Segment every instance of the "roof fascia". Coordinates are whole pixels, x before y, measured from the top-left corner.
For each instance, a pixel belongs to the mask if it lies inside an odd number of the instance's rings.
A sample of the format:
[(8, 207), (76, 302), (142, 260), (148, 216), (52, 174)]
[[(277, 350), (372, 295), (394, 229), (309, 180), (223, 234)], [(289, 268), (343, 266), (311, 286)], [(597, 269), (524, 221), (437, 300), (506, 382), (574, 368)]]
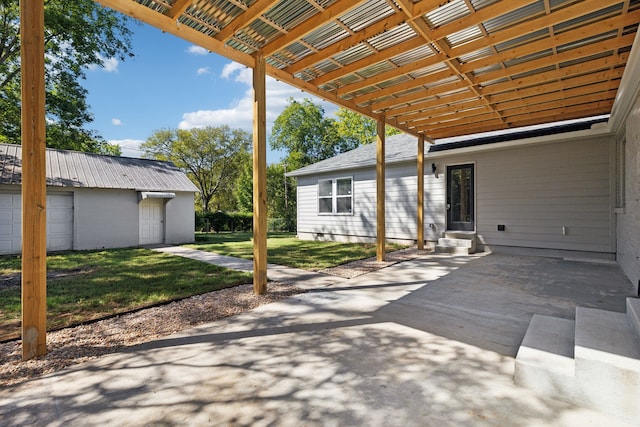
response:
[(454, 155), (492, 151), (534, 145), (557, 143), (596, 137), (608, 137), (612, 135), (608, 125), (603, 123), (590, 129), (542, 136), (488, 144), (441, 151), (425, 154), (425, 158), (434, 158), (449, 157)]
[(635, 37), (615, 99), (608, 125), (611, 133), (617, 134), (621, 131), (640, 92), (640, 54), (640, 31), (638, 31)]

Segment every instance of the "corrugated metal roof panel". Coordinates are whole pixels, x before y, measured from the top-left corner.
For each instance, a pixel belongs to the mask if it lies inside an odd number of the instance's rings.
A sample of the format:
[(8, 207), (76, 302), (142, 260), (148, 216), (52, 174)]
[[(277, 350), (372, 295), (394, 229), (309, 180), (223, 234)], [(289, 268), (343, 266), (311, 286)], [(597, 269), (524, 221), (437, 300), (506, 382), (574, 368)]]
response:
[(393, 14), (395, 10), (384, 0), (371, 0), (373, 1), (366, 2), (340, 17), (340, 21), (350, 29), (353, 31), (358, 31)]
[(540, 0), (540, 1), (528, 5), (516, 10), (485, 21), (483, 25), (486, 31), (491, 34), (501, 29), (503, 29), (542, 14), (545, 12), (544, 1)]
[(426, 14), (425, 19), (431, 28), (436, 28), (471, 14), (471, 13), (464, 0), (453, 0)]
[(369, 39), (368, 42), (373, 48), (379, 51), (386, 49), (413, 38), (417, 35), (413, 29), (408, 24), (402, 24), (389, 31), (384, 32)]
[(468, 28), (450, 35), (445, 38), (450, 47), (456, 47), (463, 44), (477, 39), (483, 37), (483, 33), (480, 28), (476, 25)]
[(410, 64), (425, 58), (434, 56), (435, 54), (433, 50), (430, 45), (426, 45), (420, 47), (401, 54), (391, 58), (391, 61), (398, 66), (402, 66)]
[(347, 65), (357, 61), (373, 54), (372, 49), (365, 44), (359, 44), (337, 55), (333, 59), (343, 65)]
[(341, 26), (334, 22), (330, 22), (330, 23), (311, 33), (303, 38), (304, 41), (315, 48), (320, 50), (349, 36), (351, 34)]
[[(141, 190), (156, 191), (181, 191), (194, 192), (198, 191), (196, 186), (188, 179), (186, 175), (171, 163), (152, 160), (109, 156), (61, 150), (47, 149), (46, 153), (47, 185), (52, 186)], [(21, 146), (9, 144), (0, 144), (0, 184), (20, 184), (22, 176), (21, 158), (22, 154)]]
[(538, 31), (532, 32), (510, 40), (495, 45), (495, 49), (499, 52), (502, 52), (513, 48), (520, 45), (534, 41), (539, 39), (546, 38), (550, 36), (549, 29), (545, 28)]

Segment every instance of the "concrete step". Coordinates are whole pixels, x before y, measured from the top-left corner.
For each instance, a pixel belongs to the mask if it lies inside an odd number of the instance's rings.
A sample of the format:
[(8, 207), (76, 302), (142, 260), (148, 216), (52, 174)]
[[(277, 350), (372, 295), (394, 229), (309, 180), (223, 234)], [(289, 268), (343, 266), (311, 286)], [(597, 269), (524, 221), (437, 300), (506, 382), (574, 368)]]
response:
[(573, 396), (575, 368), (574, 351), (575, 324), (573, 320), (534, 314), (516, 356), (514, 381), (518, 384), (541, 393), (557, 396)]
[(552, 396), (585, 407), (634, 421), (640, 420), (640, 406), (637, 398), (640, 394), (640, 338), (638, 334), (638, 314), (640, 310), (640, 299), (627, 298), (627, 314), (589, 308), (576, 308), (576, 321), (534, 314), (516, 357), (514, 379), (516, 383), (546, 395)]
[(472, 240), (466, 239), (443, 238), (439, 238), (441, 239), (438, 239), (438, 245), (442, 246), (457, 247), (472, 248), (473, 244)]
[(627, 298), (627, 307), (626, 305), (628, 320), (632, 329), (635, 333), (636, 339), (640, 341), (640, 299), (636, 298)]
[[(476, 249), (476, 232), (460, 231), (448, 231), (444, 233), (444, 237), (439, 239), (436, 248), (436, 253), (446, 253), (464, 255), (475, 253)], [(449, 249), (451, 248), (457, 248), (455, 249)]]
[(640, 419), (640, 407), (636, 398), (640, 395), (640, 345), (627, 314), (589, 308), (578, 307), (576, 311), (576, 330), (574, 355), (576, 377), (574, 402), (590, 408), (636, 420)]
[(469, 255), (470, 251), (470, 249), (466, 247), (447, 246), (443, 246), (439, 244), (435, 246), (435, 253), (445, 254), (460, 255)]

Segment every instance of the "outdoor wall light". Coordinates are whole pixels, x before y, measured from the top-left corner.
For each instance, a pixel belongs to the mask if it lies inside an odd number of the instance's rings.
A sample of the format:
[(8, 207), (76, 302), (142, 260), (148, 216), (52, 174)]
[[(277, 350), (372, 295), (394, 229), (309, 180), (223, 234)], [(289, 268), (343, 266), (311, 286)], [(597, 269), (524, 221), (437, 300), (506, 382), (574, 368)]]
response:
[(437, 170), (437, 165), (434, 163), (432, 163), (431, 168), (433, 173), (436, 179), (437, 177), (438, 179)]

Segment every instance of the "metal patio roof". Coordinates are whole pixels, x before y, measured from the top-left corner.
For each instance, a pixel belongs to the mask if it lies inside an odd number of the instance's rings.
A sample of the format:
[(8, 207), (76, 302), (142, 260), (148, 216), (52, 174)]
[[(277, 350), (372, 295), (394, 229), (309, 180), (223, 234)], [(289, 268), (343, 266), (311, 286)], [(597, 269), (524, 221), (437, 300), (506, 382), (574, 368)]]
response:
[(434, 139), (610, 113), (640, 20), (640, 0), (217, 0), (95, 0), (100, 3), (250, 67), (254, 66), (256, 57), (265, 58), (267, 74), (327, 100), (387, 123), (409, 133)]

